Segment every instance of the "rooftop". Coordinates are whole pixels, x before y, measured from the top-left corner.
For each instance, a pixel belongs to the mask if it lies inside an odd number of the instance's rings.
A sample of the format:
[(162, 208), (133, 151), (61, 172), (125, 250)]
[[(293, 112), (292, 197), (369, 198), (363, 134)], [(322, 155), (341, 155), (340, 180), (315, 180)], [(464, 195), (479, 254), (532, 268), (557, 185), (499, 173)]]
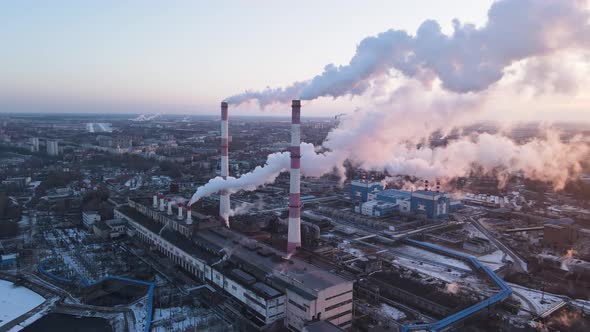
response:
[(232, 248), (231, 260), (238, 260), (245, 265), (250, 265), (252, 269), (259, 269), (263, 274), (273, 276), (299, 288), (304, 289), (314, 297), (320, 291), (349, 281), (328, 271), (307, 263), (294, 257), (288, 260), (283, 258), (286, 254), (266, 245), (247, 238), (242, 235), (224, 227), (219, 226), (201, 231), (195, 234), (198, 241), (204, 240), (220, 249), (225, 248)]

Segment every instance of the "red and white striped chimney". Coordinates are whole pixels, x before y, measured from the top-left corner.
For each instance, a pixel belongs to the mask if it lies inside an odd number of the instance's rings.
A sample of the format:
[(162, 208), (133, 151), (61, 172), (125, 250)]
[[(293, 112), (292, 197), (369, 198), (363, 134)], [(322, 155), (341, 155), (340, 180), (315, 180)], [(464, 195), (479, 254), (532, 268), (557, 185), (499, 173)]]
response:
[(179, 202), (178, 205), (178, 219), (181, 220), (183, 219), (183, 204)]
[(300, 199), (300, 140), (300, 111), (301, 105), (300, 100), (292, 100), (292, 116), (291, 139), (290, 155), (291, 159), (290, 174), (289, 214), (288, 229), (288, 237), (287, 252), (289, 255), (295, 252), (296, 248), (301, 246), (301, 229), (300, 210), (301, 206)]
[[(228, 144), (229, 140), (228, 129), (228, 104), (225, 102), (221, 102), (221, 141), (220, 145), (221, 153), (221, 175), (224, 180), (229, 176)], [(229, 216), (230, 208), (230, 198), (229, 193), (225, 191), (220, 191), (220, 209), (219, 213), (220, 221), (225, 225), (227, 225)]]
[(191, 205), (189, 204), (187, 204), (187, 211), (186, 224), (192, 224), (192, 214)]

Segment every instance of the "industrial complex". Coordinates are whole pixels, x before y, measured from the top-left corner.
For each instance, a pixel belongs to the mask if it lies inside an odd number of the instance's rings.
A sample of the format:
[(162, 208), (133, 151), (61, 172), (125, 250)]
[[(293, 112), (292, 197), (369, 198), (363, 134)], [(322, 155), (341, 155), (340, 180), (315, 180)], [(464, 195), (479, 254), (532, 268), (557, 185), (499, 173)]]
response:
[[(241, 128), (250, 126), (249, 121), (233, 125), (226, 102), (221, 103), (221, 119), (207, 120), (191, 129), (184, 119), (128, 120), (108, 126), (114, 133), (159, 130), (158, 120), (175, 129), (161, 132), (167, 146), (153, 149), (153, 139), (144, 138), (145, 145), (126, 174), (115, 167), (112, 175), (88, 162), (77, 166), (87, 179), (40, 191), (37, 187), (54, 179), (45, 177), (32, 187), (30, 179), (5, 179), (5, 189), (23, 197), (7, 200), (3, 204), (23, 206), (19, 215), (6, 214), (2, 227), (0, 278), (32, 291), (30, 306), (0, 322), (5, 330), (50, 330), (55, 322), (80, 316), (80, 328), (100, 327), (110, 331), (433, 331), (535, 331), (544, 326), (563, 330), (566, 316), (571, 318), (568, 327), (587, 327), (590, 230), (584, 208), (572, 209), (578, 202), (570, 198), (566, 206), (558, 194), (549, 194), (541, 205), (520, 178), (515, 178), (508, 189), (500, 190), (487, 179), (474, 176), (452, 186), (435, 179), (401, 179), (414, 185), (407, 189), (395, 183), (389, 174), (349, 168), (352, 180), (343, 183), (329, 176), (315, 178), (302, 176), (301, 141), (321, 140), (334, 121), (301, 121), (302, 102), (292, 100), (290, 121), (271, 122), (264, 130), (276, 139), (260, 141)], [(289, 153), (288, 169), (269, 185), (246, 190), (224, 189), (193, 202), (188, 198), (212, 177), (226, 180), (249, 172), (269, 150)], [(48, 159), (78, 153), (81, 160), (110, 155), (120, 161), (120, 148), (101, 150), (62, 137), (59, 147), (48, 148)], [(180, 161), (186, 144), (194, 144), (192, 158)], [(163, 175), (177, 163), (183, 166), (176, 175)], [(80, 124), (80, 135), (97, 135)], [(24, 139), (32, 143), (39, 154), (39, 139)], [(172, 150), (170, 140), (184, 141)], [(203, 136), (193, 137), (192, 131), (201, 131)], [(143, 167), (140, 175), (132, 167)]]

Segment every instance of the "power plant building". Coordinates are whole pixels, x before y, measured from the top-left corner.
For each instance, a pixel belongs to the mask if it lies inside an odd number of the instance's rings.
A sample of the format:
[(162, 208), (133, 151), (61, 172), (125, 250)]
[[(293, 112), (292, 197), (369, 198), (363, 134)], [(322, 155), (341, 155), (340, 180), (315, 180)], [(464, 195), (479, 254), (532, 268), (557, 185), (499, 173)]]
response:
[(418, 214), (425, 214), (428, 218), (433, 219), (445, 218), (448, 217), (450, 210), (450, 200), (445, 193), (435, 191), (419, 190), (412, 193), (411, 202), (411, 212)]
[(450, 198), (444, 193), (436, 191), (420, 190), (412, 192), (393, 189), (382, 190), (382, 184), (363, 180), (354, 180), (351, 185), (351, 196), (355, 211), (364, 215), (376, 217), (384, 217), (395, 214), (421, 214), (431, 219), (447, 218), (450, 212)]
[(302, 331), (308, 323), (319, 320), (325, 320), (342, 328), (350, 327), (352, 322), (353, 282), (331, 272), (293, 257), (286, 259), (284, 253), (237, 233), (218, 224), (208, 227), (201, 227), (197, 224), (189, 224), (153, 207), (148, 199), (129, 199), (128, 204), (117, 208), (114, 217), (127, 219), (127, 234), (137, 237), (151, 247), (163, 253), (188, 272), (197, 278), (226, 292), (244, 305), (261, 327), (272, 323), (279, 319), (284, 319), (284, 325), (294, 331)]
[(381, 183), (367, 180), (353, 180), (351, 183), (351, 198), (354, 204), (359, 204), (374, 199), (374, 195), (379, 192), (383, 191), (384, 187)]

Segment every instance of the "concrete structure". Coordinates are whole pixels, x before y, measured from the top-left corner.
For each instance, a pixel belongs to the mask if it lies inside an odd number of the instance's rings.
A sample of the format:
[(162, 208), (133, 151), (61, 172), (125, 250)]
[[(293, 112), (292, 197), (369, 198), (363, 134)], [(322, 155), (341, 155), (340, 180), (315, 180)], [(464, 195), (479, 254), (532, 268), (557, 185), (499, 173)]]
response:
[(182, 220), (183, 218), (183, 205), (182, 203), (178, 203), (177, 208), (178, 206), (178, 220)]
[(411, 212), (411, 192), (393, 189), (388, 189), (374, 194), (375, 199), (381, 201), (393, 203), (397, 204), (398, 206), (397, 210), (399, 213), (406, 214)]
[(82, 217), (83, 225), (88, 229), (92, 230), (94, 223), (101, 220), (101, 218), (100, 214), (96, 211), (86, 211), (82, 213)]
[(112, 238), (117, 238), (126, 234), (127, 224), (127, 223), (126, 219), (113, 219), (105, 221), (106, 226), (109, 228), (109, 237)]
[(104, 221), (98, 221), (93, 224), (92, 229), (95, 235), (103, 239), (107, 239), (110, 238), (110, 229)]
[(155, 191), (153, 194), (153, 201), (152, 206), (154, 209), (158, 207), (158, 195)]
[(299, 100), (292, 100), (292, 123), (291, 127), (290, 168), (289, 214), (288, 229), (288, 234), (287, 253), (290, 255), (294, 253), (297, 247), (301, 247), (301, 220), (300, 215), (301, 211), (300, 190), (300, 160), (301, 156), (300, 151), (300, 111), (301, 105)]
[[(221, 140), (220, 144), (221, 156), (221, 178), (226, 179), (229, 175), (228, 145), (229, 144), (228, 129), (228, 104), (225, 102), (221, 102)], [(223, 190), (220, 194), (220, 209), (219, 213), (220, 221), (225, 225), (229, 225), (230, 199), (229, 193)]]
[(425, 214), (429, 219), (447, 218), (450, 211), (450, 199), (443, 193), (434, 191), (420, 190), (412, 193), (411, 202), (411, 211), (417, 214)]
[(47, 140), (46, 145), (47, 150), (47, 154), (50, 156), (58, 156), (59, 154), (59, 148), (58, 141), (54, 140)]
[(186, 224), (188, 225), (192, 224), (192, 209), (190, 204), (187, 204), (187, 209)]
[(578, 240), (580, 233), (580, 229), (571, 218), (562, 218), (560, 219), (551, 220), (544, 225), (543, 232), (543, 245), (556, 249), (569, 249)]
[(373, 199), (375, 194), (384, 190), (383, 185), (380, 183), (362, 179), (360, 180), (353, 180), (351, 183), (351, 199), (355, 205), (368, 201)]
[[(198, 278), (218, 288), (222, 289), (242, 304), (261, 328), (280, 319), (284, 319), (284, 325), (292, 331), (302, 331), (305, 326), (314, 321), (325, 320), (342, 328), (350, 327), (352, 320), (353, 294), (353, 281), (345, 279), (330, 272), (293, 257), (289, 260), (282, 259), (283, 253), (224, 227), (216, 226), (193, 231), (192, 225), (170, 218), (166, 214), (147, 206), (149, 199), (144, 204), (130, 199), (129, 204), (115, 209), (115, 217), (128, 219), (128, 233), (136, 234), (140, 240), (163, 253), (184, 269)], [(231, 248), (232, 255), (224, 255), (225, 248)]]
[(395, 203), (381, 201), (379, 200), (374, 200), (363, 203), (360, 207), (360, 213), (367, 216), (378, 217), (383, 217), (392, 215), (399, 210), (399, 205)]
[(172, 215), (173, 214), (172, 209), (172, 200), (168, 198), (167, 201), (168, 202), (167, 207), (167, 213), (168, 215)]
[(163, 195), (160, 195), (159, 198), (160, 202), (159, 206), (159, 210), (162, 212), (164, 212), (165, 208), (165, 199)]
[(484, 254), (492, 251), (496, 249), (495, 248), (493, 244), (488, 240), (480, 237), (474, 237), (463, 242), (463, 249), (471, 251), (480, 254)]

